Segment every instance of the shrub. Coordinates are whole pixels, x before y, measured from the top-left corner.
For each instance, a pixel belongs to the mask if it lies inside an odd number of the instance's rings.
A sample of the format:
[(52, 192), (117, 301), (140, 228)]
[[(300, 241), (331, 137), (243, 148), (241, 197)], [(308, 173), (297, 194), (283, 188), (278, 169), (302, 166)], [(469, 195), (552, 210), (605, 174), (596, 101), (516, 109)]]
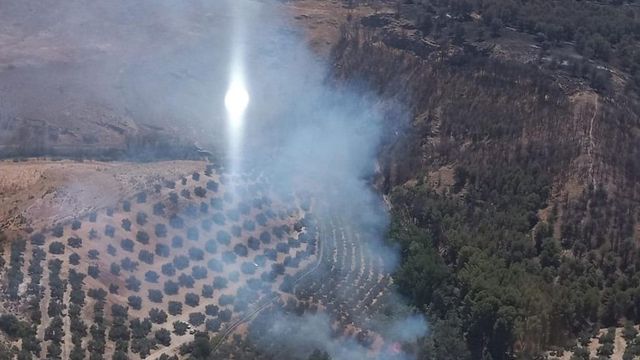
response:
[(211, 207), (217, 210), (222, 211), (224, 207), (224, 203), (222, 199), (220, 198), (212, 198), (210, 201), (210, 203)]
[(172, 239), (172, 247), (175, 248), (182, 248), (184, 242), (182, 237), (178, 236), (174, 236)]
[(184, 226), (184, 220), (180, 217), (177, 215), (173, 215), (170, 219), (170, 226), (175, 229), (182, 229)]
[(255, 273), (256, 269), (255, 265), (252, 263), (248, 262), (244, 262), (241, 266), (241, 270), (244, 274), (251, 275)]
[(171, 280), (167, 280), (164, 284), (164, 292), (168, 295), (174, 295), (178, 293), (180, 286), (179, 288), (179, 284)]
[(127, 298), (128, 300), (128, 305), (132, 308), (136, 310), (140, 310), (142, 305), (142, 298), (138, 296), (134, 295), (132, 295)]
[(249, 237), (249, 238), (247, 242), (249, 248), (255, 251), (259, 249), (260, 245), (260, 241), (254, 237), (253, 236)]
[(156, 236), (161, 238), (166, 237), (167, 233), (167, 230), (166, 225), (160, 223), (155, 225), (155, 234)]
[(162, 324), (166, 322), (167, 320), (167, 313), (163, 310), (156, 308), (152, 308), (149, 312), (149, 317), (152, 322), (158, 324)]
[(199, 305), (199, 301), (200, 301), (199, 295), (198, 295), (194, 293), (187, 293), (185, 296), (185, 304), (191, 306), (191, 307), (195, 307)]
[(93, 278), (97, 278), (99, 277), (100, 271), (97, 265), (89, 265), (88, 268), (87, 272), (89, 276), (90, 276)]
[(203, 286), (201, 294), (203, 298), (212, 298), (213, 296), (214, 290), (213, 286), (206, 284), (204, 285)]
[(196, 327), (201, 325), (204, 323), (205, 319), (206, 318), (204, 314), (198, 312), (194, 312), (189, 314), (189, 323), (192, 325)]
[(155, 254), (162, 257), (168, 257), (170, 254), (170, 247), (168, 246), (169, 245), (157, 243), (155, 249)]
[(218, 318), (223, 322), (227, 322), (231, 320), (232, 315), (232, 311), (228, 309), (224, 309), (219, 312)]
[(145, 192), (141, 192), (136, 195), (136, 199), (137, 203), (145, 203), (147, 199), (147, 194)]
[(121, 242), (121, 248), (126, 251), (131, 252), (133, 252), (134, 248), (134, 243), (132, 240), (128, 239), (123, 239)]
[(206, 322), (205, 326), (207, 330), (208, 331), (212, 332), (216, 332), (220, 330), (221, 325), (221, 321), (219, 319), (215, 318), (210, 318), (212, 319), (207, 319)]
[(223, 289), (227, 287), (228, 281), (226, 278), (219, 276), (214, 277), (213, 286), (216, 289)]
[(217, 244), (215, 240), (211, 239), (205, 243), (205, 249), (208, 253), (213, 254), (215, 254), (217, 251)]
[(106, 226), (105, 224), (105, 229), (104, 234), (108, 237), (109, 237), (113, 238), (115, 235), (115, 228), (112, 226), (107, 224)]
[(173, 316), (179, 315), (182, 314), (182, 303), (177, 301), (169, 301), (168, 306), (168, 312)]
[(136, 223), (141, 226), (144, 226), (147, 222), (147, 217), (146, 213), (142, 212), (138, 212), (136, 216)]
[(62, 226), (60, 225), (56, 225), (52, 230), (52, 234), (54, 237), (61, 238), (64, 234), (64, 230)]
[(182, 189), (180, 193), (180, 195), (186, 199), (190, 199), (191, 198), (191, 194), (189, 190), (187, 189)]
[(107, 247), (107, 253), (111, 256), (116, 256), (117, 252), (115, 247), (113, 245), (109, 244)]
[(92, 249), (88, 251), (88, 255), (89, 259), (94, 260), (98, 260), (99, 256), (99, 251), (94, 249)]
[(59, 255), (64, 254), (64, 251), (65, 247), (63, 243), (57, 241), (53, 241), (55, 242), (50, 243), (49, 248), (49, 252), (52, 254)]
[(183, 255), (177, 255), (179, 256), (175, 256), (173, 260), (173, 263), (178, 270), (182, 270), (188, 267), (189, 265), (189, 258)]
[(194, 194), (199, 197), (204, 198), (206, 195), (207, 190), (200, 186), (199, 186), (194, 189)]
[(179, 276), (178, 280), (181, 286), (187, 288), (193, 288), (195, 282), (192, 276), (188, 275), (187, 275), (183, 273)]
[(204, 252), (203, 250), (198, 248), (193, 247), (189, 249), (188, 253), (191, 260), (196, 261), (200, 261), (204, 259)]
[(131, 210), (131, 205), (130, 201), (126, 200), (122, 202), (122, 205), (123, 211), (128, 212)]
[(217, 192), (218, 190), (219, 184), (212, 180), (209, 180), (206, 184), (207, 189), (213, 192)]
[(231, 236), (226, 231), (222, 230), (219, 230), (217, 234), (217, 241), (222, 244), (225, 245), (229, 245), (231, 240)]
[(159, 275), (154, 271), (147, 271), (145, 274), (145, 279), (147, 282), (156, 283), (158, 280), (159, 279)]
[(140, 290), (141, 282), (136, 278), (132, 275), (125, 280), (126, 288), (131, 291), (137, 292)]
[(74, 253), (69, 256), (69, 262), (70, 264), (76, 266), (74, 265), (79, 265), (80, 261), (80, 257), (78, 254)]
[(263, 243), (267, 244), (270, 243), (271, 239), (271, 236), (269, 232), (265, 231), (263, 231), (260, 235), (260, 239)]
[(246, 257), (248, 254), (248, 250), (246, 246), (242, 244), (236, 244), (234, 248), (234, 252), (239, 256)]
[(196, 241), (199, 239), (199, 233), (197, 228), (193, 227), (192, 227), (187, 230), (187, 237), (189, 240)]
[(80, 221), (76, 219), (75, 221), (74, 219), (71, 225), (72, 230), (79, 230), (81, 227), (81, 223)]
[(232, 295), (224, 294), (220, 296), (219, 301), (220, 306), (224, 306), (232, 304), (234, 301), (234, 296)]
[(162, 264), (161, 270), (164, 275), (169, 276), (174, 276), (176, 272), (174, 265), (171, 263), (167, 263), (163, 265)]
[(289, 245), (286, 243), (278, 243), (276, 246), (276, 250), (281, 253), (285, 253), (285, 254), (289, 252)]
[(121, 267), (126, 271), (133, 272), (137, 271), (137, 270), (139, 263), (136, 261), (131, 260), (129, 257), (125, 257), (121, 262)]
[(220, 260), (216, 259), (212, 259), (208, 261), (207, 266), (209, 269), (215, 272), (222, 272), (224, 267), (222, 262)]
[(171, 343), (171, 333), (167, 330), (163, 328), (162, 329), (158, 329), (155, 334), (155, 337), (156, 341), (164, 346), (169, 346)]
[(113, 275), (118, 276), (120, 275), (121, 268), (119, 264), (115, 263), (111, 263), (110, 267), (110, 271)]
[(241, 227), (237, 225), (233, 225), (231, 228), (231, 232), (233, 236), (238, 237), (240, 237), (242, 232), (242, 231)]
[(159, 202), (153, 205), (153, 214), (159, 216), (163, 216), (165, 213), (164, 208), (165, 210), (165, 206), (163, 203)]
[(219, 308), (218, 306), (212, 304), (208, 304), (205, 308), (205, 313), (209, 316), (215, 316), (218, 314)]
[(229, 264), (230, 264), (234, 263), (236, 259), (236, 255), (231, 251), (225, 251), (222, 255), (222, 257), (223, 261)]
[(225, 225), (225, 218), (223, 214), (221, 213), (217, 213), (212, 216), (211, 220), (215, 223), (221, 226)]
[(146, 245), (147, 244), (149, 243), (149, 234), (144, 231), (138, 231), (136, 235), (136, 240), (141, 243)]
[(255, 229), (255, 222), (251, 220), (245, 220), (243, 223), (243, 228), (247, 231), (254, 231)]
[(185, 334), (186, 334), (188, 328), (188, 324), (181, 321), (177, 321), (173, 323), (174, 333), (177, 335), (181, 336)]
[(67, 239), (67, 245), (72, 248), (80, 248), (82, 245), (82, 240), (79, 238), (75, 237), (71, 237)]
[(163, 295), (161, 291), (156, 289), (151, 289), (149, 290), (148, 291), (148, 297), (151, 302), (158, 303), (162, 303)]
[(201, 279), (205, 279), (207, 276), (208, 272), (206, 268), (202, 266), (194, 266), (192, 269), (192, 277), (197, 280)]
[(140, 251), (138, 257), (139, 260), (150, 265), (152, 265), (154, 261), (154, 254), (144, 249)]

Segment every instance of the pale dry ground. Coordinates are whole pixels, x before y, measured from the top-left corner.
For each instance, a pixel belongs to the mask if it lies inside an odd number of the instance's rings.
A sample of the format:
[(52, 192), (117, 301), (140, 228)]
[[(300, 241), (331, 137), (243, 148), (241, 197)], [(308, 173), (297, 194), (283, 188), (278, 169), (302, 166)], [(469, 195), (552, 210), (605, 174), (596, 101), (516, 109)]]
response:
[(42, 228), (80, 216), (97, 209), (113, 206), (120, 200), (165, 179), (175, 179), (202, 169), (206, 163), (202, 161), (167, 161), (148, 163), (103, 162), (91, 161), (79, 162), (68, 160), (62, 161), (30, 160), (21, 162), (4, 161), (0, 162), (0, 229), (16, 230), (28, 227)]
[[(377, 11), (369, 6), (357, 6), (353, 8), (348, 8), (344, 2), (339, 0), (291, 0), (282, 5), (285, 11), (291, 14), (293, 18), (293, 25), (300, 27), (304, 31), (308, 45), (318, 54), (324, 57), (328, 56), (332, 48), (337, 42), (340, 36), (340, 29), (341, 25), (347, 23), (350, 15), (353, 20), (373, 13)], [(386, 11), (387, 9), (380, 8), (378, 11)]]

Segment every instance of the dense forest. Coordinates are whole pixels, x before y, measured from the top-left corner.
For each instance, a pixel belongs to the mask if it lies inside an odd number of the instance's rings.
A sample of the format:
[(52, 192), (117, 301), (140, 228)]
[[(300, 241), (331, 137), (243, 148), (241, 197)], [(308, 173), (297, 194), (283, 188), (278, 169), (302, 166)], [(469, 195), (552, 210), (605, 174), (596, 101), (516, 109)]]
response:
[[(397, 287), (432, 321), (432, 331), (421, 347), (423, 359), (494, 359), (533, 358), (553, 349), (571, 349), (574, 359), (590, 359), (587, 346), (601, 328), (623, 327), (628, 346), (623, 358), (639, 356), (636, 334), (631, 325), (640, 323), (640, 254), (637, 243), (637, 199), (634, 194), (639, 177), (632, 142), (614, 140), (622, 129), (637, 127), (637, 114), (632, 113), (640, 80), (640, 24), (638, 3), (626, 1), (433, 0), (400, 2), (394, 19), (383, 14), (363, 20), (365, 38), (382, 38), (386, 45), (398, 48), (427, 61), (404, 58), (403, 66), (394, 66), (389, 53), (368, 44), (353, 45), (353, 32), (338, 53), (341, 71), (372, 79), (380, 93), (391, 94), (405, 81), (414, 98), (410, 101), (414, 118), (405, 138), (390, 144), (382, 156), (389, 164), (383, 188), (393, 206), (389, 241), (400, 245), (402, 262), (394, 277)], [(621, 170), (584, 180), (590, 175), (574, 160), (585, 154), (581, 131), (569, 127), (570, 91), (596, 91), (605, 107), (598, 134), (603, 147), (597, 165)], [(540, 48), (540, 57), (524, 64), (506, 47), (515, 42)], [(611, 355), (614, 329), (601, 336), (597, 355), (607, 358)], [(506, 55), (499, 58), (478, 51), (485, 40), (504, 47)], [(410, 24), (419, 29), (418, 36), (434, 43), (432, 53), (420, 52)], [(573, 177), (582, 177), (580, 190), (570, 196), (559, 190)], [(440, 178), (443, 167), (452, 169), (452, 183)], [(404, 26), (403, 36), (392, 29)], [(388, 75), (395, 70), (397, 82)], [(588, 81), (569, 83), (571, 78)], [(459, 46), (462, 51), (444, 51)], [(548, 56), (555, 65), (543, 59)], [(545, 103), (541, 98), (555, 99)]]

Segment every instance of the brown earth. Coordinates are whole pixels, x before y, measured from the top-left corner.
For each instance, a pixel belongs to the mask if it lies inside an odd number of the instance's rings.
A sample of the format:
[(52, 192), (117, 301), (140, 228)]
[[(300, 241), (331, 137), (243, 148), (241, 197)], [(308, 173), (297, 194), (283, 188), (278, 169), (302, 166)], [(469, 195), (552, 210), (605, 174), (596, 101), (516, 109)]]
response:
[(176, 180), (181, 176), (190, 174), (203, 168), (205, 163), (201, 161), (171, 161), (148, 163), (102, 162), (92, 161), (78, 162), (72, 161), (31, 160), (18, 162), (6, 161), (0, 162), (0, 229), (15, 230), (31, 227), (43, 228), (81, 216), (93, 210), (113, 206), (120, 200), (142, 189), (150, 187), (166, 179)]

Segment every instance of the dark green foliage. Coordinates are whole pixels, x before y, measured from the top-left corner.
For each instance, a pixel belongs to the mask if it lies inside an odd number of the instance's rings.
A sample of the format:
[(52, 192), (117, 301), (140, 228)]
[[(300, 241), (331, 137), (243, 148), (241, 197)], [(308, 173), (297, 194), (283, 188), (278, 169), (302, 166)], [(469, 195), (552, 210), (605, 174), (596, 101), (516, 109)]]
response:
[(185, 304), (189, 306), (194, 307), (198, 306), (199, 304), (200, 299), (198, 295), (193, 293), (189, 293), (185, 294)]
[(192, 269), (192, 277), (197, 280), (201, 279), (205, 279), (207, 276), (208, 272), (206, 268), (202, 266), (194, 266)]
[(161, 270), (164, 276), (174, 276), (176, 272), (175, 268), (173, 264), (174, 263), (167, 263), (162, 265)]
[(158, 324), (162, 324), (166, 322), (167, 318), (167, 314), (163, 310), (156, 308), (152, 308), (149, 312), (149, 317), (152, 322)]
[(141, 243), (144, 244), (148, 244), (149, 242), (149, 234), (144, 231), (138, 231), (136, 235), (136, 240)]
[(188, 324), (180, 321), (177, 321), (173, 323), (174, 333), (180, 336), (185, 334), (188, 328)]
[(155, 303), (161, 303), (163, 298), (163, 295), (161, 291), (156, 289), (150, 289), (148, 292), (148, 296), (149, 300)]
[(182, 304), (181, 302), (173, 301), (169, 301), (168, 306), (168, 310), (169, 314), (173, 316), (182, 314)]
[(79, 264), (80, 260), (80, 256), (76, 253), (74, 253), (69, 255), (69, 263), (74, 266)]
[(158, 343), (164, 346), (169, 346), (171, 342), (171, 334), (168, 330), (163, 328), (164, 329), (158, 329), (155, 334), (155, 338)]
[(128, 305), (135, 310), (140, 310), (142, 305), (142, 298), (138, 296), (134, 295), (132, 295), (127, 298), (128, 300)]
[(174, 258), (173, 263), (177, 270), (182, 270), (188, 267), (189, 265), (189, 258), (183, 255), (179, 255), (175, 257)]
[(65, 247), (63, 243), (56, 241), (49, 243), (49, 253), (53, 254), (58, 255), (64, 254)]
[(202, 249), (194, 247), (193, 247), (188, 250), (188, 253), (191, 260), (196, 261), (200, 261), (204, 259), (204, 252)]
[(170, 254), (170, 247), (168, 246), (169, 245), (157, 243), (159, 244), (156, 244), (155, 253), (157, 255), (163, 257), (168, 257)]
[(144, 226), (147, 222), (147, 215), (143, 212), (138, 212), (136, 215), (136, 223), (141, 226)]
[(183, 245), (183, 238), (179, 236), (176, 236), (172, 238), (172, 247), (175, 248), (181, 248)]
[(138, 259), (143, 262), (147, 264), (152, 265), (154, 261), (154, 254), (144, 249), (139, 252)]
[(140, 264), (136, 261), (131, 260), (129, 257), (125, 257), (121, 262), (121, 267), (126, 271), (133, 272), (137, 271), (137, 269), (139, 265)]
[(163, 238), (161, 237), (166, 237), (167, 233), (167, 230), (166, 225), (162, 224), (156, 224), (155, 227), (155, 235), (158, 237)]
[(134, 252), (133, 251), (135, 244), (132, 240), (128, 239), (123, 239), (121, 242), (121, 248), (126, 251), (130, 252)]
[(173, 295), (177, 294), (180, 289), (180, 285), (176, 282), (175, 281), (167, 280), (164, 284), (164, 293), (168, 295)]
[(215, 240), (211, 239), (205, 243), (205, 249), (208, 253), (213, 254), (215, 254), (217, 251), (217, 244)]
[(89, 276), (90, 276), (93, 278), (98, 278), (100, 274), (100, 270), (97, 265), (89, 265), (88, 268), (87, 272)]
[(194, 189), (194, 194), (199, 197), (204, 198), (206, 195), (207, 190), (200, 186), (199, 186)]
[(140, 289), (141, 283), (142, 282), (132, 275), (125, 280), (126, 288), (130, 291), (138, 292)]
[(206, 318), (204, 314), (198, 312), (194, 312), (189, 314), (189, 323), (194, 326), (199, 326), (203, 324)]
[(192, 276), (183, 273), (179, 276), (178, 280), (180, 284), (180, 286), (187, 288), (193, 288), (195, 282)]

